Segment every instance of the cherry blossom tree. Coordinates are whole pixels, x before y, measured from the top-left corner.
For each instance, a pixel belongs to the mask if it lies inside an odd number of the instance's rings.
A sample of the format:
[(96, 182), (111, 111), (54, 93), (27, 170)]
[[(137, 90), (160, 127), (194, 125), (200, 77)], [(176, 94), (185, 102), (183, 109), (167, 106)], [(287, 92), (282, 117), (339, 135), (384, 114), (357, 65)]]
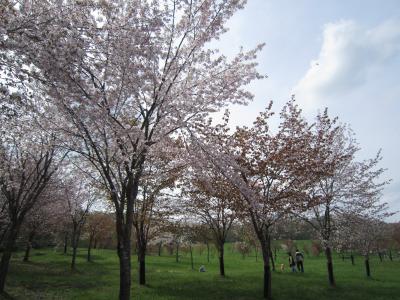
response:
[(145, 259), (148, 242), (152, 237), (153, 232), (164, 222), (167, 220), (171, 213), (171, 208), (168, 204), (176, 197), (173, 194), (175, 183), (181, 174), (182, 167), (184, 162), (178, 158), (182, 151), (172, 140), (169, 148), (164, 142), (164, 149), (158, 149), (158, 156), (153, 156), (151, 151), (143, 169), (143, 175), (138, 195), (133, 208), (134, 213), (133, 218), (133, 224), (137, 241), (137, 245), (139, 266), (139, 284), (146, 285), (145, 268)]
[(35, 204), (31, 211), (27, 215), (22, 225), (21, 235), (25, 236), (26, 242), (25, 254), (23, 260), (24, 262), (28, 261), (32, 244), (36, 237), (41, 236), (51, 236), (57, 229), (58, 224), (63, 217), (63, 205), (64, 205), (62, 197), (58, 197), (60, 196), (58, 184), (53, 177), (52, 184), (49, 185), (41, 196), (39, 201)]
[(372, 159), (359, 162), (354, 159), (359, 150), (352, 132), (347, 126), (338, 124), (336, 118), (331, 120), (326, 109), (323, 113), (318, 114), (313, 133), (313, 142), (314, 148), (319, 150), (316, 153), (316, 163), (314, 177), (315, 184), (308, 189), (308, 199), (316, 199), (314, 207), (304, 213), (298, 214), (314, 228), (318, 235), (324, 248), (327, 261), (328, 278), (330, 286), (335, 286), (335, 281), (333, 269), (332, 251), (334, 236), (341, 226), (338, 221), (343, 220), (337, 216), (342, 213), (363, 214), (377, 205), (377, 197), (388, 182), (378, 180), (385, 170), (377, 166), (381, 158), (380, 153)]
[(114, 233), (114, 222), (113, 218), (109, 213), (97, 211), (95, 211), (88, 214), (86, 223), (85, 230), (88, 236), (88, 240), (87, 259), (88, 262), (92, 261), (91, 252), (92, 248), (96, 249), (101, 241), (103, 239), (109, 236)]
[(229, 62), (226, 57), (206, 48), (212, 40), (218, 39), (226, 30), (224, 23), (245, 4), (246, 0), (194, 0), (152, 1), (130, 0), (131, 1), (68, 2), (48, 1), (44, 3), (34, 2), (18, 7), (7, 2), (4, 9), (5, 18), (1, 18), (1, 45), (16, 55), (27, 65), (32, 65), (31, 76), (44, 85), (46, 94), (50, 96), (59, 114), (59, 136), (66, 136), (66, 145), (86, 158), (98, 172), (104, 187), (108, 191), (116, 213), (116, 226), (120, 264), (120, 299), (129, 299), (131, 282), (130, 255), (131, 234), (133, 218), (133, 210), (138, 194), (144, 166), (150, 148), (189, 123), (203, 120), (206, 115), (230, 103), (246, 103), (252, 98), (251, 94), (243, 89), (244, 85), (261, 76), (256, 72), (254, 59), (261, 46), (249, 52), (241, 52)]
[(237, 217), (235, 212), (232, 208), (234, 202), (238, 202), (234, 198), (240, 196), (239, 192), (235, 188), (210, 162), (206, 165), (197, 163), (193, 160), (190, 167), (185, 175), (185, 187), (187, 198), (184, 205), (186, 209), (196, 217), (200, 217), (202, 223), (208, 225), (213, 235), (213, 240), (217, 248), (219, 257), (220, 275), (225, 277), (224, 254), (224, 246), (229, 232), (233, 223)]
[(8, 223), (3, 242), (4, 249), (0, 264), (0, 292), (4, 291), (5, 284), (10, 258), (22, 225), (26, 217), (41, 198), (64, 156), (55, 143), (54, 135), (43, 130), (39, 120), (40, 116), (30, 101), (6, 90), (1, 98), (0, 106), (3, 112), (0, 116), (0, 192), (2, 200), (2, 212), (6, 212)]
[(240, 192), (242, 200), (237, 203), (236, 207), (237, 211), (244, 212), (252, 224), (259, 241), (264, 263), (264, 298), (272, 299), (271, 287), (270, 251), (271, 235), (271, 228), (276, 221), (290, 212), (307, 208), (312, 204), (310, 200), (303, 197), (302, 193), (309, 183), (309, 173), (312, 167), (309, 126), (301, 116), (301, 111), (293, 100), (286, 104), (280, 115), (281, 122), (278, 130), (274, 135), (269, 128), (268, 120), (273, 114), (271, 110), (272, 104), (267, 107), (266, 111), (261, 113), (251, 128), (244, 127), (237, 130), (233, 137), (228, 134), (226, 129), (227, 123), (213, 127), (203, 126), (206, 133), (202, 141), (194, 135), (194, 139), (198, 144), (204, 160), (210, 160), (219, 170)]
[(64, 173), (64, 177), (60, 184), (60, 190), (63, 194), (59, 196), (64, 198), (64, 211), (66, 215), (68, 215), (69, 222), (72, 228), (71, 233), (72, 258), (71, 259), (71, 269), (75, 270), (77, 250), (80, 238), (90, 209), (95, 202), (101, 195), (95, 188), (85, 175), (73, 168), (67, 168)]

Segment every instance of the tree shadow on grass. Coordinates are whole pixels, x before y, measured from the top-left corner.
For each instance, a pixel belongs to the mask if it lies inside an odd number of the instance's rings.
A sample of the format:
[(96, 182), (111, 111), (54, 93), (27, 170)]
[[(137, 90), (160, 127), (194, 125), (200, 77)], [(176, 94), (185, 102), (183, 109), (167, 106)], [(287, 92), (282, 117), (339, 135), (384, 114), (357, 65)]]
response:
[[(8, 276), (6, 288), (10, 297), (16, 296), (16, 299), (26, 299), (25, 295), (43, 295), (45, 300), (48, 293), (59, 293), (65, 291), (79, 289), (97, 289), (95, 287), (107, 285), (107, 279), (101, 276), (108, 273), (107, 265), (95, 264), (97, 265), (90, 264), (85, 261), (77, 264), (76, 270), (71, 270), (69, 260), (52, 260), (53, 256), (49, 256), (48, 260), (44, 261), (35, 261), (23, 262), (19, 259), (13, 260), (10, 266), (10, 272)], [(94, 278), (93, 274), (99, 275)], [(55, 299), (50, 296), (51, 299)], [(2, 299), (8, 299), (3, 297)]]

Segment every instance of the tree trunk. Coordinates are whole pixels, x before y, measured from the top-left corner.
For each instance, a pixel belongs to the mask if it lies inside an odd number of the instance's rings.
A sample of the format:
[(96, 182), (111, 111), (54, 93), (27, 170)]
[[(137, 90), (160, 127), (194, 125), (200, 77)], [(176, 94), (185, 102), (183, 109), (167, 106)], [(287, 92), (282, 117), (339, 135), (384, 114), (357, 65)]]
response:
[(136, 240), (138, 260), (139, 266), (138, 270), (139, 274), (139, 284), (141, 285), (145, 285), (146, 283), (145, 259), (146, 255), (147, 243), (145, 231), (145, 224), (142, 222), (138, 222), (140, 223), (135, 223), (134, 226), (136, 230), (136, 235), (137, 239)]
[(256, 245), (255, 247), (255, 257), (256, 263), (258, 260), (258, 250)]
[(76, 224), (74, 224), (73, 233), (72, 231), (71, 241), (73, 250), (71, 264), (71, 269), (74, 270), (76, 266), (76, 260), (77, 250), (79, 239), (79, 234), (80, 236), (79, 229), (77, 229), (78, 225)]
[(328, 275), (329, 285), (333, 287), (335, 286), (335, 282), (333, 270), (333, 266), (332, 255), (331, 250), (329, 246), (328, 245), (325, 249), (325, 252), (327, 261), (327, 265)]
[(352, 252), (350, 256), (352, 265), (355, 265), (354, 258), (354, 254), (353, 256)]
[(269, 248), (266, 241), (260, 241), (260, 242), (265, 245), (261, 245), (262, 252), (263, 256), (264, 268), (264, 282), (263, 280), (264, 292), (263, 290), (264, 299), (270, 300), (272, 299), (271, 282), (270, 256), (269, 249)]
[(390, 261), (393, 261), (393, 259), (391, 250), (389, 250), (389, 257)]
[(91, 249), (93, 241), (93, 235), (90, 235), (88, 247), (87, 254), (87, 261), (90, 262), (91, 262)]
[[(131, 256), (129, 243), (128, 245), (123, 245), (120, 244), (118, 248), (118, 252), (120, 267), (120, 278), (119, 299), (122, 300), (130, 300), (131, 275)], [(126, 241), (121, 241), (122, 244), (126, 244)]]
[(19, 231), (20, 224), (14, 224), (9, 228), (6, 239), (5, 240), (3, 253), (0, 264), (0, 293), (4, 292), (5, 285), (6, 279), (8, 273), (8, 269), (13, 250), (15, 246), (15, 244)]
[(161, 256), (162, 248), (162, 242), (159, 243), (158, 252), (158, 256), (160, 257)]
[(380, 252), (378, 252), (378, 257), (379, 255), (380, 262), (384, 262), (383, 261), (382, 253)]
[(68, 243), (68, 232), (66, 232), (64, 238), (64, 249), (63, 254), (67, 254), (67, 251), (68, 247), (67, 249)]
[(26, 244), (25, 254), (23, 260), (24, 262), (28, 262), (29, 261), (29, 257), (32, 243), (34, 235), (35, 234), (33, 230), (29, 235), (28, 240)]
[(219, 260), (220, 277), (221, 276), (225, 276), (224, 259), (224, 243), (221, 243), (218, 248)]
[(120, 275), (119, 300), (130, 300), (131, 280), (131, 232), (132, 224), (130, 221), (128, 224), (124, 223), (124, 219), (123, 215), (118, 216), (118, 211), (117, 214), (117, 218), (116, 222), (118, 242), (117, 251), (119, 259)]
[(144, 285), (146, 284), (145, 267), (145, 259), (146, 253), (145, 248), (144, 250), (142, 246), (139, 246), (138, 249), (139, 267), (139, 283), (140, 285)]
[(371, 276), (370, 271), (369, 258), (367, 257), (365, 257), (365, 261), (366, 273), (367, 277), (370, 277)]
[(273, 255), (271, 251), (271, 248), (269, 252), (269, 253), (272, 266), (272, 271), (275, 271), (275, 263)]
[(206, 243), (207, 249), (207, 261), (209, 264), (210, 260), (210, 247), (208, 242)]

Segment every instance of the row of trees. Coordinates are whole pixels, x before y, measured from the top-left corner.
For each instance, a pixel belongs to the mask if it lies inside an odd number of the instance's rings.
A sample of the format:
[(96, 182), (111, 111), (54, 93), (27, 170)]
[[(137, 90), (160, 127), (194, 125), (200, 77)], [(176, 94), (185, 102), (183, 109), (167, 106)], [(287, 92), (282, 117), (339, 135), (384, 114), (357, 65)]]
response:
[(359, 149), (350, 130), (322, 112), (312, 124), (305, 120), (294, 100), (288, 102), (279, 115), (280, 126), (274, 133), (268, 126), (273, 115), (271, 103), (259, 116), (251, 127), (242, 127), (231, 133), (228, 125), (229, 115), (225, 115), (224, 124), (214, 125), (207, 117), (230, 104), (247, 104), (254, 96), (243, 88), (252, 81), (264, 77), (256, 71), (256, 57), (263, 45), (247, 52), (242, 50), (230, 60), (208, 46), (226, 31), (224, 23), (247, 2), (243, 0), (99, 1), (48, 1), (2, 1), (0, 23), (0, 108), (1, 112), (0, 177), (2, 223), (6, 224), (3, 255), (0, 265), (0, 292), (4, 291), (6, 277), (11, 254), (23, 223), (48, 206), (51, 211), (69, 216), (72, 225), (71, 238), (74, 255), (90, 207), (99, 199), (114, 215), (120, 271), (119, 299), (130, 299), (132, 236), (136, 238), (140, 283), (145, 284), (145, 257), (149, 239), (167, 227), (178, 244), (182, 237), (193, 240), (178, 220), (184, 216), (189, 224), (201, 221), (210, 227), (219, 252), (220, 272), (224, 275), (224, 244), (234, 220), (250, 225), (260, 246), (264, 264), (264, 297), (271, 300), (271, 242), (276, 224), (285, 217), (291, 216), (308, 221), (318, 232), (326, 253), (330, 284), (335, 285), (331, 250), (333, 239), (344, 225), (345, 213), (364, 219), (379, 220), (387, 216), (385, 205), (378, 204), (381, 190), (388, 182), (378, 180), (384, 170), (378, 167), (380, 153), (372, 160), (356, 161), (355, 156)]

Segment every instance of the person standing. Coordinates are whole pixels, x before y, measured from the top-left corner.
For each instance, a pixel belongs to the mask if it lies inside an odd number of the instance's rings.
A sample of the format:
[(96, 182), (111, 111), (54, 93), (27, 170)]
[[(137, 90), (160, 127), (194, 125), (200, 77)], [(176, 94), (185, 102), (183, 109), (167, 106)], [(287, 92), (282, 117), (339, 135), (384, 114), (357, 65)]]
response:
[(296, 248), (295, 258), (297, 266), (298, 271), (304, 273), (304, 268), (303, 264), (304, 258), (303, 254), (297, 249)]
[(289, 265), (292, 271), (292, 272), (296, 272), (296, 264), (291, 253), (290, 252), (288, 253), (289, 257)]

